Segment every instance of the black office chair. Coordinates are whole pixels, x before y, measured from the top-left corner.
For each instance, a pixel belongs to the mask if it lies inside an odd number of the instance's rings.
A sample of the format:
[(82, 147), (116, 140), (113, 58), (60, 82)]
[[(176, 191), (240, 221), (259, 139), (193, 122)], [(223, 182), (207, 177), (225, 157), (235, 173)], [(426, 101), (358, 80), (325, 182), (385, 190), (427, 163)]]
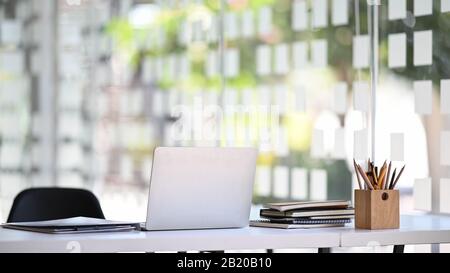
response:
[(81, 216), (104, 219), (105, 218), (99, 202), (95, 195), (87, 190), (62, 188), (33, 188), (24, 191), (17, 195), (13, 203), (7, 222), (10, 223), (17, 222), (40, 221), (68, 218)]

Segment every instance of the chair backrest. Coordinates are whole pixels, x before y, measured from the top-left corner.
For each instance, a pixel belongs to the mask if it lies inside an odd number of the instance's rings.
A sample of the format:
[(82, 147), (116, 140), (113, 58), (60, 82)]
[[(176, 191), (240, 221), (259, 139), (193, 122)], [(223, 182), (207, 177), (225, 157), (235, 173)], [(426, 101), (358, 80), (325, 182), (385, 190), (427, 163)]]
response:
[(62, 188), (33, 188), (24, 191), (17, 195), (14, 201), (7, 221), (8, 223), (17, 222), (40, 221), (68, 218), (81, 216), (86, 217), (98, 218), (105, 219), (99, 202), (95, 195), (87, 190)]

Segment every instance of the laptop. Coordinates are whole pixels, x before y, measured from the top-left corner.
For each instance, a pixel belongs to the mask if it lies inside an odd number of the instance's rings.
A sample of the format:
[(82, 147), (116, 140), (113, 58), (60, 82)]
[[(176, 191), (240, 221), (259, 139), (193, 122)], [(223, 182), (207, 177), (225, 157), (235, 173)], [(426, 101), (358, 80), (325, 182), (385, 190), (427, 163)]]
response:
[(159, 147), (155, 149), (151, 174), (146, 224), (142, 226), (144, 230), (176, 230), (199, 229), (239, 228), (248, 226), (251, 207), (257, 156), (257, 150), (253, 148), (199, 148)]

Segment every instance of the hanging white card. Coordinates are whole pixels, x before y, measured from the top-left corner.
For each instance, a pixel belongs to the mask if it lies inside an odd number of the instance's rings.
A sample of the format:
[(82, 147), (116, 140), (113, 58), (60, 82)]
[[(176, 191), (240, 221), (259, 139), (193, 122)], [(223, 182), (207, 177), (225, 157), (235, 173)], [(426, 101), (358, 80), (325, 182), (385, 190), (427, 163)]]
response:
[(406, 65), (406, 34), (404, 33), (401, 33), (397, 34), (390, 34), (388, 37), (388, 65), (390, 68), (394, 68), (405, 67)]

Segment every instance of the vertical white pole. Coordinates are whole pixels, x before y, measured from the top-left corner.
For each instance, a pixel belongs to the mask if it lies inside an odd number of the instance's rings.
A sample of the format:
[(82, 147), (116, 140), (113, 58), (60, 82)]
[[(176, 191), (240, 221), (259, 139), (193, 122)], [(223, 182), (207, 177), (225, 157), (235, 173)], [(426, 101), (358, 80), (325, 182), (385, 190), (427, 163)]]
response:
[(377, 95), (376, 97), (378, 83), (379, 69), (379, 12), (380, 0), (367, 0), (368, 8), (368, 18), (370, 41), (370, 54), (371, 94), (371, 157), (374, 162), (376, 162), (376, 129), (375, 131), (376, 123), (376, 117)]
[(42, 173), (41, 181), (32, 181), (40, 183), (41, 186), (55, 186), (57, 183), (57, 170), (56, 166), (57, 162), (57, 140), (56, 136), (57, 122), (56, 108), (57, 84), (57, 29), (57, 2), (52, 0), (39, 1), (37, 8), (40, 12), (40, 19), (43, 27), (40, 36), (40, 48), (42, 60), (42, 70), (39, 84), (38, 111), (40, 127), (41, 151), (41, 156), (39, 160), (41, 175)]
[[(219, 65), (220, 81), (219, 104), (222, 109), (225, 109), (225, 102), (224, 100), (226, 87), (225, 70), (225, 28), (224, 21), (226, 4), (225, 0), (220, 0), (220, 6), (218, 15), (219, 17), (219, 42), (218, 46), (219, 52)], [(222, 132), (224, 129), (223, 125), (221, 122), (220, 114), (216, 117), (216, 121), (219, 129), (217, 133), (218, 133), (217, 139), (216, 146), (221, 146), (221, 142)]]

